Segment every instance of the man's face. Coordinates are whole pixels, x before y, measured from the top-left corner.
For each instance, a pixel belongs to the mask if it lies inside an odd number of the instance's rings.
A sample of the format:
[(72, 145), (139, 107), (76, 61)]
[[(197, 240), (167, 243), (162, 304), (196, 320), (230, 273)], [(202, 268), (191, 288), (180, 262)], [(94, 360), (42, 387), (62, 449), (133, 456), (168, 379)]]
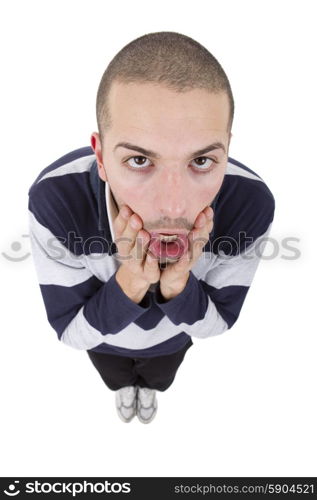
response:
[[(221, 186), (226, 168), (230, 138), (227, 129), (229, 117), (229, 100), (225, 93), (213, 94), (201, 89), (196, 89), (182, 93), (169, 90), (165, 86), (149, 83), (139, 83), (127, 84), (115, 82), (112, 86), (109, 98), (110, 113), (113, 123), (111, 128), (104, 137), (104, 146), (101, 150), (99, 134), (95, 133), (91, 135), (91, 144), (97, 156), (99, 176), (108, 183), (119, 208), (125, 203), (143, 219), (143, 228), (149, 232), (167, 232), (177, 229), (187, 234), (193, 228), (196, 217), (206, 206), (211, 204)], [(220, 147), (203, 153), (196, 153), (214, 143), (222, 143), (225, 150)], [(120, 146), (119, 143), (129, 143), (131, 148)]]

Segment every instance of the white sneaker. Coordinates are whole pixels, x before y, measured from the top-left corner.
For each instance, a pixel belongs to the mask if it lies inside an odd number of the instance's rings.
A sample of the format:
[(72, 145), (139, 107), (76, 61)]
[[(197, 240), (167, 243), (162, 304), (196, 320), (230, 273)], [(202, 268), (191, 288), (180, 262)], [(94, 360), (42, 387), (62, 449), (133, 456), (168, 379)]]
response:
[(148, 423), (152, 421), (155, 416), (157, 412), (157, 406), (156, 391), (152, 389), (148, 388), (144, 388), (138, 387), (137, 402), (137, 415), (139, 420), (143, 423)]
[(136, 414), (136, 406), (137, 386), (126, 386), (116, 391), (116, 407), (119, 417), (125, 422), (130, 422)]

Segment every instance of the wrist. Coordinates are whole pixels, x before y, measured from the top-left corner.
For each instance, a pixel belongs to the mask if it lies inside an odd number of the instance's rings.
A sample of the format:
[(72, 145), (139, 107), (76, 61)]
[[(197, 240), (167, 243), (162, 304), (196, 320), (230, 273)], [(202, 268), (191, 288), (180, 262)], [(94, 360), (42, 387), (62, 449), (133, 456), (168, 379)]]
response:
[(171, 284), (165, 284), (161, 282), (160, 283), (160, 291), (165, 300), (169, 300), (175, 297), (181, 293), (182, 293), (186, 286), (189, 278), (190, 273), (188, 271), (186, 274), (181, 280), (175, 281)]
[(138, 280), (132, 275), (129, 272), (125, 267), (121, 265), (115, 274), (115, 278), (117, 282), (122, 290), (133, 302), (137, 303), (141, 302), (147, 291), (150, 285), (143, 281), (142, 282)]

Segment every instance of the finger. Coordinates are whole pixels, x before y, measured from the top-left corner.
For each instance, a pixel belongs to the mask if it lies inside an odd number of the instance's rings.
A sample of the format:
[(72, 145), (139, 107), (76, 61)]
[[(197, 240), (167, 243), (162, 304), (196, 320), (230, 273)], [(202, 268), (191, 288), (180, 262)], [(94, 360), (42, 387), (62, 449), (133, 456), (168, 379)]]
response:
[(209, 239), (209, 235), (204, 232), (205, 231), (200, 231), (196, 229), (196, 230), (191, 231), (189, 234), (189, 243), (190, 249), (189, 249), (191, 261), (192, 266), (195, 262), (196, 262), (202, 253), (202, 251), (204, 247), (207, 243)]
[(205, 225), (206, 221), (206, 217), (203, 212), (200, 212), (196, 218), (194, 225), (194, 227), (198, 228), (202, 228)]
[(148, 232), (142, 229), (140, 230), (139, 230), (136, 236), (135, 243), (131, 250), (130, 254), (132, 258), (132, 260), (136, 262), (138, 265), (142, 265), (143, 262), (146, 255), (146, 253), (150, 240), (150, 236)]
[(137, 234), (142, 226), (142, 221), (138, 215), (134, 213), (129, 219), (128, 223), (127, 223), (125, 228), (121, 235), (116, 242), (118, 247), (120, 248), (120, 253), (125, 256), (129, 255), (133, 247), (134, 247)]
[(207, 206), (204, 212), (207, 220), (206, 223), (206, 230), (208, 234), (206, 235), (209, 239), (209, 234), (212, 230), (214, 225), (214, 212), (212, 208), (213, 207)]
[(140, 231), (142, 237), (144, 236), (145, 245), (143, 246), (142, 253), (143, 261), (139, 260), (142, 266), (142, 269), (147, 278), (150, 283), (155, 283), (159, 281), (161, 273), (158, 263), (158, 258), (148, 249), (151, 238), (150, 234), (146, 230)]
[(198, 229), (199, 233), (200, 234), (195, 237), (199, 237), (206, 238), (206, 243), (207, 241), (210, 233), (213, 227), (214, 221), (213, 223), (213, 218), (214, 214), (211, 208), (212, 207), (207, 207), (204, 211), (199, 214), (199, 217), (197, 217), (196, 222), (198, 221), (198, 225), (195, 225), (196, 230)]
[(204, 210), (199, 213), (195, 221), (195, 222), (194, 226), (198, 228), (202, 228), (206, 223), (213, 219), (214, 215), (213, 209), (209, 206), (206, 206)]
[[(160, 273), (158, 262), (158, 258), (153, 255), (151, 251), (147, 251), (145, 257), (144, 267), (144, 271), (148, 274), (152, 274), (151, 273), (155, 274), (159, 272)], [(159, 275), (158, 273), (157, 280), (159, 280)]]
[(203, 211), (208, 220), (209, 220), (213, 219), (214, 215), (214, 212), (211, 206), (209, 206), (205, 208), (204, 211)]
[(186, 272), (190, 270), (192, 265), (192, 261), (189, 247), (188, 249), (174, 265), (173, 263), (173, 270), (175, 273), (175, 275), (182, 275)]
[(116, 237), (120, 237), (125, 229), (129, 219), (133, 213), (131, 209), (126, 205), (123, 205), (120, 209), (117, 217), (115, 218), (114, 223), (114, 229)]

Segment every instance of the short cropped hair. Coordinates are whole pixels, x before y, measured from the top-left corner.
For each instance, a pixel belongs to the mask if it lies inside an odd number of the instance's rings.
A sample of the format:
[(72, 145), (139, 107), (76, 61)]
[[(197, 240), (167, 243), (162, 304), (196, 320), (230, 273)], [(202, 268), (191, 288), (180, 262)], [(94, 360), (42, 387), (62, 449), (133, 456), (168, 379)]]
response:
[(112, 124), (108, 100), (109, 92), (114, 81), (126, 83), (160, 83), (171, 90), (182, 92), (198, 88), (204, 89), (213, 93), (225, 92), (229, 100), (229, 111), (228, 132), (231, 131), (234, 113), (234, 101), (229, 81), (221, 65), (211, 53), (202, 45), (190, 37), (176, 32), (162, 31), (146, 34), (137, 38), (126, 45), (111, 60), (103, 74), (97, 91), (96, 110), (98, 129), (101, 140)]

